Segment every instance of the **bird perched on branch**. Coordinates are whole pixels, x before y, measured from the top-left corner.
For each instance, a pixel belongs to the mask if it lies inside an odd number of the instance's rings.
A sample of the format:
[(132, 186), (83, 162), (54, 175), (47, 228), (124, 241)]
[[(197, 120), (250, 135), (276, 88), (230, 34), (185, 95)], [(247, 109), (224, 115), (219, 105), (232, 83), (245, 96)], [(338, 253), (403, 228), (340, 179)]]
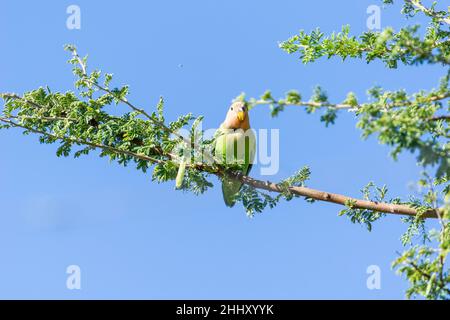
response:
[[(219, 163), (235, 171), (239, 171), (246, 175), (250, 172), (254, 160), (256, 148), (256, 140), (254, 132), (250, 127), (250, 122), (247, 105), (241, 101), (237, 101), (230, 106), (225, 119), (215, 134), (214, 146), (215, 158)], [(242, 183), (226, 176), (222, 178), (222, 191), (225, 204), (229, 207), (233, 207), (236, 201), (236, 197), (242, 187)]]

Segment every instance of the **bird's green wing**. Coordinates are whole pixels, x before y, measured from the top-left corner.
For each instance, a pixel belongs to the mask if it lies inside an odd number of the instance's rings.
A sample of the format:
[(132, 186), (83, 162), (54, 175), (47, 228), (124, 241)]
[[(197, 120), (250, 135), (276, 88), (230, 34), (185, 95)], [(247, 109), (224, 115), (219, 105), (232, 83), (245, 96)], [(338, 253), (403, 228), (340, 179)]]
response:
[[(222, 164), (230, 166), (235, 170), (241, 171), (242, 173), (246, 175), (250, 172), (254, 159), (256, 148), (256, 143), (254, 133), (251, 129), (244, 132), (233, 132), (235, 131), (225, 132), (222, 130), (220, 134), (218, 134), (215, 143), (215, 153), (216, 159), (220, 160)], [(236, 197), (242, 187), (242, 183), (224, 176), (222, 184), (222, 191), (225, 204), (230, 207), (234, 206)]]

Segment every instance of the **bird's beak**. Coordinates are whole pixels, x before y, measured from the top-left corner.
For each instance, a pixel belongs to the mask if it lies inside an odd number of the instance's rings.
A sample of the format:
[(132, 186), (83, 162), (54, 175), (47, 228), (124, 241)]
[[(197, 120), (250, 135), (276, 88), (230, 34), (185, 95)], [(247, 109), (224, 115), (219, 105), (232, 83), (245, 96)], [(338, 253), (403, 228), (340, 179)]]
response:
[(245, 112), (241, 111), (240, 110), (237, 114), (237, 117), (241, 122), (244, 121), (245, 117)]

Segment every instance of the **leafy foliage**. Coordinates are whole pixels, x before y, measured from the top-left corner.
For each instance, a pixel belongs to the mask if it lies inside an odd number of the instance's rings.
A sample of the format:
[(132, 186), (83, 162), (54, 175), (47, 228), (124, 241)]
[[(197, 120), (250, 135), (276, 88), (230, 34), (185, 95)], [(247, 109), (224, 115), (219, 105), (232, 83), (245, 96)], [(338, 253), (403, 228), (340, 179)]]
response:
[[(0, 128), (6, 129), (16, 127), (25, 129), (24, 134), (34, 133), (39, 135), (39, 141), (44, 144), (59, 144), (55, 154), (59, 157), (72, 155), (76, 158), (98, 149), (100, 157), (106, 157), (124, 166), (131, 164), (144, 173), (152, 169), (152, 180), (158, 183), (175, 181), (175, 189), (194, 193), (196, 195), (202, 194), (213, 186), (209, 176), (215, 175), (221, 178), (228, 172), (232, 172), (234, 168), (214, 161), (212, 149), (213, 141), (204, 139), (203, 132), (199, 128), (204, 116), (195, 117), (191, 114), (182, 115), (173, 121), (166, 121), (164, 113), (164, 101), (161, 97), (156, 106), (154, 112), (150, 113), (131, 104), (128, 99), (129, 93), (129, 86), (111, 87), (113, 76), (107, 73), (103, 74), (97, 70), (87, 73), (87, 58), (80, 58), (74, 46), (70, 45), (65, 48), (73, 54), (69, 62), (73, 67), (73, 72), (76, 77), (75, 86), (79, 92), (54, 93), (48, 88), (41, 88), (26, 93), (21, 97), (14, 94), (2, 94), (5, 103), (0, 121)], [(291, 200), (294, 196), (288, 191), (278, 196), (272, 196), (249, 186), (243, 186), (237, 200), (241, 202), (249, 216), (262, 211), (268, 206), (272, 209), (282, 199)], [(285, 180), (281, 184), (301, 185), (309, 176), (309, 169), (305, 167), (293, 176)], [(120, 115), (113, 115), (108, 109), (117, 106), (125, 106), (130, 110)]]
[[(274, 99), (271, 91), (266, 91), (261, 97), (247, 99), (243, 93), (237, 99), (245, 102), (249, 108), (268, 105), (274, 118), (291, 106), (304, 107), (307, 113), (323, 111), (320, 120), (327, 126), (334, 124), (341, 109), (354, 113), (363, 138), (376, 135), (380, 143), (390, 146), (392, 158), (396, 159), (401, 152), (408, 151), (416, 154), (419, 166), (423, 168), (423, 177), (418, 183), (420, 190), (418, 196), (402, 201), (398, 198), (387, 199), (387, 186), (377, 187), (372, 181), (360, 191), (366, 202), (394, 205), (403, 204), (415, 209), (415, 216), (403, 219), (408, 226), (401, 240), (406, 250), (393, 262), (393, 267), (410, 282), (410, 286), (406, 293), (407, 297), (423, 296), (429, 299), (450, 299), (450, 276), (446, 260), (450, 246), (450, 156), (450, 113), (450, 42), (449, 37), (450, 13), (437, 8), (437, 2), (427, 9), (419, 0), (404, 0), (402, 13), (410, 19), (421, 12), (431, 19), (425, 31), (418, 25), (407, 26), (397, 31), (387, 27), (380, 32), (367, 31), (358, 36), (350, 34), (350, 26), (344, 26), (340, 32), (326, 35), (317, 28), (309, 33), (302, 31), (280, 44), (282, 50), (299, 56), (303, 63), (315, 62), (321, 58), (361, 59), (368, 63), (379, 60), (389, 68), (397, 68), (399, 63), (409, 66), (431, 64), (443, 66), (445, 73), (436, 89), (409, 93), (401, 89), (390, 91), (377, 86), (367, 90), (368, 100), (361, 103), (351, 90), (342, 102), (331, 103), (324, 89), (319, 86), (315, 88), (309, 100), (303, 100), (300, 91), (290, 90), (280, 99)], [(191, 114), (180, 115), (176, 120), (168, 121), (164, 114), (164, 100), (160, 98), (151, 114), (128, 101), (130, 92), (128, 85), (113, 87), (113, 75), (95, 70), (89, 73), (87, 69), (87, 58), (79, 56), (75, 47), (70, 45), (65, 48), (73, 54), (69, 62), (73, 67), (77, 92), (53, 92), (48, 88), (41, 88), (19, 95), (3, 93), (4, 106), (0, 118), (0, 129), (23, 128), (25, 134), (37, 134), (42, 144), (58, 144), (56, 155), (62, 157), (87, 155), (96, 150), (100, 156), (125, 166), (132, 164), (143, 173), (152, 170), (152, 179), (159, 183), (175, 181), (176, 189), (200, 195), (212, 187), (211, 177), (237, 176), (232, 167), (216, 163), (211, 155), (213, 140), (205, 140), (199, 127), (203, 117), (195, 117)], [(311, 173), (308, 167), (304, 167), (290, 177), (276, 184), (277, 196), (261, 190), (274, 190), (245, 183), (237, 198), (251, 217), (267, 208), (273, 208), (282, 200), (289, 201), (300, 196), (293, 189), (305, 187)], [(365, 225), (370, 232), (374, 223), (386, 215), (381, 212), (362, 208), (349, 199), (340, 214), (348, 217), (351, 222)], [(439, 213), (439, 230), (427, 230), (424, 216), (431, 208)], [(384, 0), (384, 4), (391, 4), (394, 0)], [(128, 112), (119, 112), (124, 105)], [(305, 198), (311, 203), (315, 199)]]
[[(396, 31), (389, 27), (379, 32), (367, 31), (358, 36), (350, 34), (350, 26), (344, 26), (340, 32), (326, 35), (318, 28), (308, 33), (302, 30), (287, 40), (280, 43), (280, 48), (290, 54), (297, 54), (303, 63), (310, 63), (322, 58), (360, 59), (368, 63), (378, 60), (382, 61), (390, 69), (397, 68), (399, 63), (409, 66), (425, 64), (443, 65), (445, 73), (435, 89), (410, 93), (402, 89), (390, 91), (377, 86), (367, 90), (368, 100), (361, 103), (353, 92), (349, 92), (343, 102), (331, 103), (326, 93), (321, 87), (317, 87), (309, 100), (302, 100), (302, 94), (297, 91), (289, 91), (283, 98), (275, 99), (270, 91), (266, 91), (261, 97), (247, 100), (251, 108), (260, 105), (269, 105), (273, 117), (278, 116), (289, 106), (304, 107), (307, 113), (313, 113), (319, 109), (323, 110), (320, 120), (327, 126), (335, 123), (339, 110), (346, 110), (354, 113), (357, 120), (356, 126), (362, 131), (362, 139), (376, 134), (379, 142), (391, 146), (391, 156), (396, 160), (401, 152), (408, 151), (417, 155), (418, 165), (424, 168), (424, 178), (417, 182), (420, 188), (426, 190), (418, 198), (412, 196), (407, 202), (396, 198), (385, 201), (387, 187), (379, 188), (370, 182), (362, 191), (364, 199), (376, 202), (384, 201), (395, 204), (403, 203), (416, 209), (418, 215), (402, 219), (409, 226), (400, 241), (408, 248), (394, 264), (400, 274), (404, 274), (411, 284), (406, 297), (421, 295), (429, 299), (450, 298), (449, 289), (450, 281), (445, 264), (448, 251), (448, 218), (450, 185), (448, 179), (450, 175), (450, 113), (450, 38), (450, 11), (440, 10), (436, 1), (428, 9), (418, 0), (405, 0), (401, 11), (408, 19), (422, 13), (431, 19), (425, 31), (418, 25), (407, 26)], [(374, 223), (385, 215), (372, 210), (357, 208), (353, 201), (347, 201), (345, 209), (341, 210), (340, 215), (345, 215), (354, 223), (364, 224), (370, 232)], [(440, 231), (427, 232), (425, 221), (422, 214), (431, 208), (440, 208)], [(432, 238), (438, 245), (438, 249), (432, 249), (429, 244)], [(392, 4), (393, 0), (384, 0), (384, 4)], [(418, 238), (421, 246), (413, 245)]]
[[(372, 229), (372, 223), (376, 221), (385, 216), (385, 214), (373, 210), (361, 209), (355, 208), (353, 201), (348, 201), (346, 204), (346, 208), (340, 211), (339, 214), (340, 216), (345, 215), (349, 218), (352, 223), (364, 224), (369, 231), (373, 230)], [(374, 183), (370, 181), (361, 191), (365, 200), (376, 202), (384, 202), (388, 190), (386, 186), (380, 187), (376, 187)], [(388, 202), (395, 203), (399, 203), (398, 199), (394, 199)]]
[(305, 166), (289, 177), (278, 184), (278, 185), (283, 191), (275, 197), (265, 192), (260, 191), (253, 187), (244, 185), (243, 189), (238, 198), (238, 200), (242, 202), (246, 211), (249, 216), (253, 217), (255, 213), (261, 213), (266, 207), (273, 208), (283, 199), (290, 201), (297, 196), (290, 191), (290, 187), (305, 186), (306, 181), (309, 179), (311, 173), (309, 167)]

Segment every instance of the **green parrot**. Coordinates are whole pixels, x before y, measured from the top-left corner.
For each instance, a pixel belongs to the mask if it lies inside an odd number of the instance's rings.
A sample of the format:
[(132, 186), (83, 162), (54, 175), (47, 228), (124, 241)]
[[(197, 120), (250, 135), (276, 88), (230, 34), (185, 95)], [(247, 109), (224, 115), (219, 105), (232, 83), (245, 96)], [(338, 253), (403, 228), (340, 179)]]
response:
[[(214, 146), (215, 158), (218, 162), (241, 172), (245, 175), (248, 175), (252, 167), (256, 150), (256, 140), (254, 132), (250, 127), (250, 121), (247, 107), (244, 102), (239, 101), (233, 103), (228, 110), (225, 120), (216, 132), (214, 136)], [(242, 183), (228, 177), (224, 177), (222, 183), (222, 191), (225, 204), (229, 207), (233, 207), (235, 203), (235, 199), (242, 186)]]

